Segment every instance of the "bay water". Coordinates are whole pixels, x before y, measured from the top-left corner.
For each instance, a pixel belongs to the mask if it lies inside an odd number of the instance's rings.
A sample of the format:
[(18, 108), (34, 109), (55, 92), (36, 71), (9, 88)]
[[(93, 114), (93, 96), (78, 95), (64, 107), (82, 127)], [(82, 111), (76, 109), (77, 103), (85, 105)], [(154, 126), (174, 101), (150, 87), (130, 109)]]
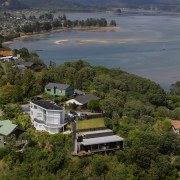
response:
[[(47, 65), (51, 60), (57, 64), (61, 64), (67, 61), (73, 61), (81, 59), (87, 61), (92, 65), (100, 65), (112, 68), (119, 68), (128, 72), (133, 73), (152, 80), (160, 84), (164, 89), (168, 90), (170, 85), (180, 79), (180, 14), (164, 14), (160, 13), (150, 14), (128, 14), (130, 13), (119, 15), (108, 13), (66, 13), (67, 18), (72, 20), (79, 19), (79, 20), (89, 18), (106, 18), (109, 23), (111, 19), (116, 20), (118, 28), (114, 30), (102, 31), (84, 31), (72, 30), (41, 35), (37, 35), (20, 39), (8, 45), (10, 48), (17, 49), (24, 47), (28, 48), (32, 52), (36, 52)], [(54, 43), (57, 41), (64, 42), (62, 43)]]

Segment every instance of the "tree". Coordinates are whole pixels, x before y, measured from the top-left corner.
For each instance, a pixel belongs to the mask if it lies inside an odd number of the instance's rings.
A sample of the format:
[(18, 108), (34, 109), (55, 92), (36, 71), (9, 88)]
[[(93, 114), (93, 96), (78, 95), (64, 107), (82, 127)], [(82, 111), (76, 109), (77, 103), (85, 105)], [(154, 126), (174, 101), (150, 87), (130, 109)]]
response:
[(88, 101), (87, 108), (91, 110), (91, 112), (95, 111), (94, 112), (100, 111), (100, 109), (99, 100), (91, 100), (89, 103)]
[(38, 34), (41, 30), (41, 26), (39, 22), (37, 21), (32, 24), (33, 32), (38, 32)]
[(34, 90), (35, 80), (34, 74), (31, 70), (27, 69), (24, 71), (24, 76), (23, 83), (22, 87), (24, 96), (26, 97), (30, 97), (36, 94), (34, 92), (35, 88)]
[(100, 156), (95, 156), (92, 160), (91, 165), (93, 175), (94, 174), (97, 176), (99, 176), (103, 174), (107, 169), (107, 165), (102, 161)]
[(2, 109), (3, 111), (3, 118), (6, 119), (12, 119), (17, 116), (18, 116), (18, 115), (20, 112), (20, 106), (18, 105), (5, 105), (5, 107), (4, 105)]
[(122, 111), (126, 100), (125, 98), (125, 94), (122, 92), (118, 90), (112, 90), (105, 99), (101, 100), (100, 101), (100, 107), (103, 111), (103, 112), (107, 114), (107, 116), (112, 117), (113, 114), (117, 116), (122, 115)]
[(116, 26), (116, 21), (115, 20), (111, 20), (109, 25), (112, 26)]
[(0, 35), (0, 48), (2, 48), (2, 44), (4, 40), (4, 36), (2, 35)]
[(27, 48), (22, 48), (18, 50), (17, 53), (21, 55), (19, 56), (22, 58), (29, 58), (30, 56), (29, 52)]
[(0, 105), (6, 104), (12, 102), (13, 102), (14, 99), (12, 98), (13, 94), (14, 96), (15, 90), (14, 86), (8, 83), (9, 84), (3, 85), (5, 86), (0, 87)]
[(177, 83), (171, 84), (170, 90), (170, 93), (176, 95), (180, 95), (180, 81), (175, 82)]
[(61, 27), (62, 26), (61, 21), (60, 21), (57, 19), (55, 19), (52, 23), (52, 27), (54, 28)]
[(42, 26), (42, 28), (44, 31), (48, 31), (52, 29), (52, 27), (50, 23), (51, 22), (44, 22)]

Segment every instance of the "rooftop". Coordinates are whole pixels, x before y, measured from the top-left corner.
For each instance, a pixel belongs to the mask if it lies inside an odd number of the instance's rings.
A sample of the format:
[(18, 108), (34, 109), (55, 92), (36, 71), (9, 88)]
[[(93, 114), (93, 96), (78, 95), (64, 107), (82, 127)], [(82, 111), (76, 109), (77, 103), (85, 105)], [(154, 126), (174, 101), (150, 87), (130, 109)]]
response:
[(0, 134), (6, 136), (7, 136), (13, 132), (17, 127), (18, 126), (14, 124), (9, 120), (2, 120), (4, 121), (0, 121)]
[(179, 129), (180, 129), (180, 120), (171, 120), (171, 124), (176, 130)]
[(22, 65), (26, 67), (30, 67), (35, 64), (33, 63), (35, 62), (26, 62), (22, 61), (24, 62), (17, 62), (18, 65)]
[(113, 132), (113, 131), (109, 129), (104, 129), (106, 130), (99, 130), (93, 131), (83, 132), (79, 133), (83, 135), (95, 134), (102, 133)]
[(6, 57), (1, 57), (0, 59), (2, 60), (6, 59), (10, 59), (14, 57), (12, 56), (4, 56)]
[(76, 89), (75, 88), (74, 93), (80, 95), (85, 95), (86, 93), (78, 89)]
[(11, 50), (3, 50), (1, 51), (0, 52), (0, 56), (12, 56), (13, 55), (13, 51)]
[(84, 95), (78, 96), (74, 99), (77, 101), (82, 104), (86, 104), (92, 100), (99, 100), (100, 98), (92, 94), (88, 94)]
[(51, 89), (55, 87), (60, 90), (65, 90), (71, 85), (66, 84), (54, 83), (50, 83), (46, 85), (45, 88), (50, 88)]
[(43, 100), (39, 100), (37, 101), (31, 101), (32, 103), (37, 105), (45, 109), (54, 110), (63, 110), (63, 107), (57, 105), (55, 102)]
[(123, 138), (116, 135), (111, 135), (113, 136), (98, 137), (97, 138), (83, 139), (82, 143), (81, 141), (80, 143), (85, 146), (90, 145), (101, 144), (115, 142), (124, 141), (124, 140)]

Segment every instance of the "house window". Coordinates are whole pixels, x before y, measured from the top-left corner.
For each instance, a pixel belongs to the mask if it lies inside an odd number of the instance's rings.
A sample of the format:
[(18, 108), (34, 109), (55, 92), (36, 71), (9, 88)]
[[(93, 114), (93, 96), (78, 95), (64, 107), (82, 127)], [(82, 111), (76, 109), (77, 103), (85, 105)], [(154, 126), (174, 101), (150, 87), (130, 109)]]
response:
[(51, 89), (47, 89), (47, 91), (51, 91)]
[(61, 111), (60, 114), (60, 124), (63, 124), (63, 115)]
[(37, 109), (37, 106), (34, 105), (34, 109)]

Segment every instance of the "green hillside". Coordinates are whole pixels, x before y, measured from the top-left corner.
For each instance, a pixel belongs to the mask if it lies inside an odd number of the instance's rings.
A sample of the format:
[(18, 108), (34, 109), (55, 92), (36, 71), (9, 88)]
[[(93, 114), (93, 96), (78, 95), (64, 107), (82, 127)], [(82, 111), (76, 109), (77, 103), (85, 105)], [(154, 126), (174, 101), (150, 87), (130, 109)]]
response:
[(180, 5), (179, 1), (177, 0), (97, 0), (53, 0), (46, 1), (42, 0), (23, 0), (20, 2), (22, 2), (34, 8), (44, 7), (49, 8), (49, 7), (64, 8), (87, 8), (85, 9), (92, 8), (98, 8), (96, 9), (102, 8), (106, 8), (125, 7), (149, 7), (153, 6), (162, 7), (174, 7), (179, 4)]

